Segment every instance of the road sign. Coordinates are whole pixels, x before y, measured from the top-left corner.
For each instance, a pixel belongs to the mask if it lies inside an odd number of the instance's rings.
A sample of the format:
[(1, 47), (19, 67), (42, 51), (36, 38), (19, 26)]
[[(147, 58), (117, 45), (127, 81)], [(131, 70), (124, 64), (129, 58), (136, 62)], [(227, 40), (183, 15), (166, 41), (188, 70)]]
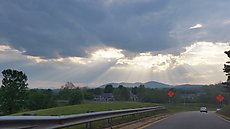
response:
[(219, 95), (217, 96), (216, 97), (217, 101), (222, 102), (224, 100), (224, 96), (220, 95)]
[(174, 95), (174, 93), (171, 89), (168, 93), (169, 98), (170, 97), (173, 97)]

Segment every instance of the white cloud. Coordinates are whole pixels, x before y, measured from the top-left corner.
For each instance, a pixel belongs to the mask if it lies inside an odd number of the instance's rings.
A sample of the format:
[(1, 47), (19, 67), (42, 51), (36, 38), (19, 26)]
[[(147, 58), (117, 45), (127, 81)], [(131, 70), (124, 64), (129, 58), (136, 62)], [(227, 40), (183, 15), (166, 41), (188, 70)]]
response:
[(152, 53), (148, 52), (146, 53), (141, 53), (133, 58), (131, 59), (127, 58), (119, 59), (117, 63), (117, 64), (126, 65), (128, 67), (138, 67), (142, 69), (152, 69), (152, 71), (158, 72), (167, 70), (170, 66), (175, 63), (177, 57), (170, 54), (164, 54), (166, 55), (161, 54), (153, 55)]
[(188, 29), (193, 29), (202, 28), (204, 26), (201, 24), (197, 24), (193, 26)]
[(124, 57), (123, 53), (122, 55), (122, 50), (121, 49), (109, 48), (104, 48), (106, 49), (101, 49), (97, 50), (91, 54), (92, 56), (92, 58), (97, 58), (95, 59), (103, 58), (112, 59), (110, 58), (118, 59)]
[(180, 54), (180, 62), (186, 63), (191, 65), (206, 64), (222, 64), (227, 60), (227, 56), (223, 52), (230, 49), (230, 44), (228, 43), (222, 43), (204, 42), (198, 42), (186, 47), (185, 46), (185, 51)]
[(58, 87), (68, 81), (78, 84), (80, 86), (88, 85), (89, 86), (97, 86), (103, 83), (114, 82), (142, 82), (152, 80), (160, 81), (171, 84), (192, 83), (202, 83), (206, 84), (213, 83), (225, 80), (225, 76), (222, 70), (224, 63), (229, 59), (223, 52), (230, 49), (229, 43), (198, 42), (196, 42), (189, 46), (185, 47), (183, 52), (178, 55), (166, 54), (154, 54), (151, 52), (146, 52), (137, 54), (131, 57), (127, 57), (122, 51), (124, 50), (107, 47), (102, 48), (89, 52), (90, 57), (72, 57), (49, 59), (43, 59), (39, 57), (23, 55), (23, 52), (14, 49), (8, 46), (0, 46), (0, 69), (12, 68), (24, 71), (28, 75), (30, 87), (44, 87), (51, 88)]
[(11, 49), (9, 46), (4, 45), (0, 45), (0, 52), (3, 51), (5, 51)]

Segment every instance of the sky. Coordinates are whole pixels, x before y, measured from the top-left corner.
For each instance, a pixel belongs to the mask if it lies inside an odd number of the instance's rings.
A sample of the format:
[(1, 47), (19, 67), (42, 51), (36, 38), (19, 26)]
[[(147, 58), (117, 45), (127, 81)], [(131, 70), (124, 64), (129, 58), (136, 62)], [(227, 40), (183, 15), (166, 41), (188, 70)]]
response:
[(78, 87), (86, 86), (95, 87), (106, 83), (115, 82), (139, 82), (156, 81), (173, 85), (184, 84), (213, 84), (227, 80), (222, 70), (224, 63), (229, 59), (223, 52), (230, 50), (230, 1), (228, 0), (192, 0), (188, 1), (182, 0), (0, 0), (0, 70), (9, 69), (15, 69), (25, 72), (28, 77), (29, 88), (59, 88), (67, 82), (72, 82)]

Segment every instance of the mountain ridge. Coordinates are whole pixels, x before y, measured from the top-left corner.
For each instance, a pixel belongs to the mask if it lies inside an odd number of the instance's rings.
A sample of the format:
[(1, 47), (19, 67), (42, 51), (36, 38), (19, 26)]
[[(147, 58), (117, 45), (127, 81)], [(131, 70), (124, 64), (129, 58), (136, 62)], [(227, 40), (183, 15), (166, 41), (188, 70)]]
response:
[(204, 86), (208, 86), (207, 85), (197, 84), (186, 84), (174, 85), (166, 84), (161, 82), (153, 81), (150, 81), (142, 83), (140, 82), (130, 83), (124, 82), (116, 83), (114, 82), (105, 84), (98, 87), (99, 88), (103, 88), (107, 85), (111, 85), (116, 88), (120, 85), (121, 85), (128, 88), (135, 87), (139, 87), (137, 86), (143, 85), (147, 88), (199, 88)]

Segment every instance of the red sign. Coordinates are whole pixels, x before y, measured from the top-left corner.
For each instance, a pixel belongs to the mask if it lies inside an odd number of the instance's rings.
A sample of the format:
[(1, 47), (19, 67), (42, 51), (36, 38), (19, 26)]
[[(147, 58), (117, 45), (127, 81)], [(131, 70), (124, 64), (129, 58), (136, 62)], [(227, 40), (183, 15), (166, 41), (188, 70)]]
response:
[(170, 97), (173, 97), (174, 95), (174, 93), (171, 89), (168, 93), (169, 98)]
[(219, 95), (217, 96), (216, 97), (217, 101), (222, 102), (224, 100), (224, 96), (220, 95)]

